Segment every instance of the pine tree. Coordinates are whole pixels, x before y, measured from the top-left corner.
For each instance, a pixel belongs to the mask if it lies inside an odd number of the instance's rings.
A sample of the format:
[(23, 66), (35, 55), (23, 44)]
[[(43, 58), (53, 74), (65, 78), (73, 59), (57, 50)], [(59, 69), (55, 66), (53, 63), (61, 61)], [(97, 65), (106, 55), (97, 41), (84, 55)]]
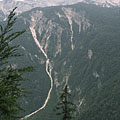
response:
[(19, 46), (13, 46), (12, 47), (11, 42), (14, 42), (14, 40), (25, 32), (25, 30), (15, 32), (11, 32), (13, 31), (13, 26), (16, 21), (17, 18), (15, 16), (15, 8), (11, 11), (6, 24), (4, 28), (1, 24), (0, 27), (0, 120), (16, 120), (18, 117), (20, 110), (22, 110), (22, 109), (18, 100), (23, 96), (24, 96), (26, 92), (25, 92), (23, 88), (21, 88), (21, 84), (20, 83), (26, 79), (24, 77), (23, 79), (23, 74), (27, 73), (25, 72), (29, 72), (33, 71), (33, 67), (29, 66), (28, 67), (18, 68), (14, 66), (14, 65), (10, 63), (10, 58), (20, 57), (22, 55), (18, 53), (17, 52)]
[(69, 101), (71, 95), (68, 89), (68, 88), (67, 84), (60, 95), (58, 104), (57, 104), (55, 109), (56, 113), (56, 115), (62, 116), (62, 120), (69, 120), (76, 119), (72, 116), (74, 116), (75, 109), (76, 108), (74, 103), (73, 105), (73, 103)]

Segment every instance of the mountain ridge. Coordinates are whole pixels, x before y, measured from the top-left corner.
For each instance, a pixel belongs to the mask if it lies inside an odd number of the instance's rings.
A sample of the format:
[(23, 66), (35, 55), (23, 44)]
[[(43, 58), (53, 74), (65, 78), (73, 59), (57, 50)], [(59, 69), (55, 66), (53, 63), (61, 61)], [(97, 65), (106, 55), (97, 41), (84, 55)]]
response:
[(27, 11), (33, 8), (38, 7), (54, 6), (65, 5), (75, 4), (79, 2), (81, 2), (89, 4), (94, 4), (99, 5), (104, 7), (119, 6), (120, 6), (120, 1), (118, 0), (75, 0), (77, 1), (73, 0), (68, 0), (70, 1), (64, 0), (55, 1), (57, 0), (51, 0), (47, 1), (49, 0), (44, 1), (42, 0), (43, 1), (35, 0), (1, 0), (0, 3), (0, 10), (3, 12), (4, 16), (8, 15), (11, 10), (15, 7), (18, 7), (17, 12), (19, 14), (23, 12)]

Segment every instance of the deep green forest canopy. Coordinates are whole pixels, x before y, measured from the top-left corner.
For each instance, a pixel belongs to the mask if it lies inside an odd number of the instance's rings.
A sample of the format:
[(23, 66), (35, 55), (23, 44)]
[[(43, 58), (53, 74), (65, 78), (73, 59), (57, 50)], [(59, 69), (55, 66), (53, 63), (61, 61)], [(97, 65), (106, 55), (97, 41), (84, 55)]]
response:
[(29, 66), (17, 67), (14, 63), (13, 65), (10, 61), (11, 58), (15, 58), (14, 59), (21, 56), (23, 54), (18, 52), (18, 45), (11, 45), (11, 41), (12, 43), (14, 40), (25, 32), (25, 31), (26, 30), (13, 32), (13, 26), (15, 23), (17, 18), (15, 16), (15, 9), (12, 10), (14, 11), (11, 11), (6, 22), (5, 27), (4, 25), (0, 25), (0, 120), (15, 120), (20, 117), (20, 111), (24, 109), (22, 108), (21, 107), (21, 103), (18, 101), (27, 93), (21, 86), (21, 82), (25, 80), (26, 79), (22, 76), (27, 72), (31, 72), (33, 71), (33, 67)]

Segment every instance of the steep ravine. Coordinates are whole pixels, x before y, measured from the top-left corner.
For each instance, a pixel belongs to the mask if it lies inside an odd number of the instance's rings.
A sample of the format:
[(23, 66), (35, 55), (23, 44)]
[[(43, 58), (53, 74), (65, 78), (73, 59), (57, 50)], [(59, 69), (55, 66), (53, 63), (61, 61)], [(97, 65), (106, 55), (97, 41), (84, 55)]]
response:
[(36, 34), (34, 26), (35, 27), (33, 24), (31, 27), (30, 25), (30, 30), (32, 34), (34, 41), (39, 48), (41, 52), (42, 52), (46, 59), (46, 72), (50, 79), (51, 83), (50, 89), (48, 93), (47, 97), (43, 105), (41, 106), (43, 107), (41, 107), (35, 111), (29, 114), (22, 118), (20, 119), (23, 120), (24, 120), (30, 117), (35, 114), (41, 110), (45, 108), (48, 102), (49, 101), (53, 86), (53, 79), (51, 74), (52, 70), (52, 66), (49, 59), (47, 55), (40, 44), (38, 40)]

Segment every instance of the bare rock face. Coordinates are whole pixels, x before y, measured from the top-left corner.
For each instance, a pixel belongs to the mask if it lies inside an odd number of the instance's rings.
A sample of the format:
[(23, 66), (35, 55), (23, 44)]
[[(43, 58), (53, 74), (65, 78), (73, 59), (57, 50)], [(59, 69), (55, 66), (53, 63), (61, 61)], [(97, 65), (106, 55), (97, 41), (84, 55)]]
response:
[(17, 9), (17, 13), (19, 14), (26, 11), (33, 9), (31, 8), (39, 7), (54, 6), (64, 5), (68, 5), (77, 3), (82, 2), (89, 4), (94, 4), (99, 5), (105, 7), (116, 6), (120, 6), (120, 1), (118, 0), (68, 0), (70, 1), (66, 0), (0, 0), (0, 9), (4, 14), (5, 16), (9, 14), (9, 13), (14, 7), (18, 7)]

